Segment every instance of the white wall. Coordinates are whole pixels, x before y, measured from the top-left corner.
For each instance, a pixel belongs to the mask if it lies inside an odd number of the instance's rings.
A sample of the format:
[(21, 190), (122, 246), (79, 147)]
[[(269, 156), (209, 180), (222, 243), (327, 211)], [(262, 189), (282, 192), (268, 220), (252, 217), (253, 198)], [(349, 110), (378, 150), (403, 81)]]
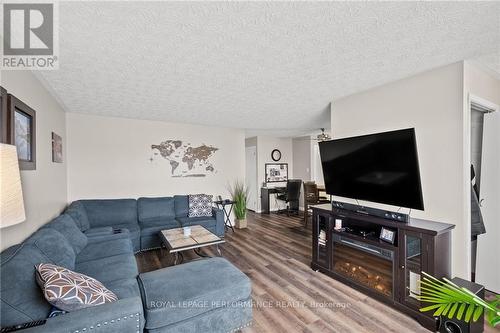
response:
[[(58, 215), (64, 208), (67, 202), (66, 163), (67, 159), (66, 148), (66, 130), (65, 115), (63, 109), (30, 71), (2, 71), (0, 84), (10, 93), (17, 97), (36, 111), (36, 170), (21, 171), (21, 177), (26, 215), (26, 221), (20, 224), (0, 229), (1, 239), (0, 250), (4, 249), (22, 241), (39, 227)], [(52, 133), (54, 131), (63, 138), (63, 153), (64, 163), (52, 163)]]
[[(485, 186), (480, 188), (481, 199), (485, 199), (482, 210), (486, 230), (486, 234), (478, 236), (477, 246), (476, 277), (478, 283), (484, 284), (487, 289), (498, 292), (500, 271), (499, 265), (492, 261), (491, 254), (496, 253), (500, 234), (500, 228), (497, 203), (498, 189), (494, 184), (500, 184), (500, 179), (495, 164), (498, 160), (498, 147), (500, 143), (498, 132), (500, 116), (496, 110), (493, 114), (484, 115), (485, 141), (483, 145), (484, 149), (483, 160), (485, 164), (480, 166), (485, 173), (482, 183)], [(500, 80), (476, 65), (466, 61), (464, 65), (464, 146), (467, 151), (464, 157), (464, 165), (467, 166), (471, 164), (470, 147), (472, 141), (471, 134), (471, 127), (470, 98), (478, 98), (489, 104), (496, 104), (496, 109), (500, 104)], [(467, 213), (470, 217), (470, 191), (467, 200)], [(471, 186), (467, 177), (464, 181), (464, 186)]]
[[(289, 178), (293, 178), (293, 157), (292, 138), (281, 138), (266, 136), (257, 136), (257, 175), (258, 181), (259, 199), (257, 204), (259, 213), (261, 211), (260, 190), (265, 179), (265, 163), (288, 163), (288, 174)], [(271, 152), (275, 149), (281, 150), (281, 160), (277, 162), (273, 161), (271, 157)], [(273, 197), (270, 200), (271, 210), (277, 210), (278, 208)], [(287, 183), (269, 183), (268, 186), (285, 186)]]
[(292, 157), (293, 165), (293, 177), (306, 181), (311, 180), (311, 164), (312, 150), (313, 142), (310, 136), (304, 136), (302, 137), (293, 138), (292, 141), (293, 159)]
[[(452, 233), (452, 275), (468, 279), (470, 271), (470, 231), (466, 213), (466, 192), (463, 185), (464, 176), (469, 170), (465, 170), (463, 164), (464, 153), (463, 144), (464, 139), (463, 114), (463, 63), (456, 63), (372, 89), (337, 100), (332, 103), (332, 131), (334, 138), (338, 138), (412, 127), (416, 129), (417, 141), (425, 211), (412, 211), (412, 216), (455, 224), (456, 227)], [(395, 208), (375, 204), (369, 206)]]
[[(293, 178), (297, 179), (301, 179), (303, 182), (312, 180), (312, 172), (313, 174), (312, 165), (312, 153), (313, 141), (310, 136), (303, 136), (292, 139), (293, 156)], [(299, 207), (302, 211), (304, 208), (304, 198), (303, 187), (301, 187), (301, 193), (300, 198)]]
[(464, 63), (464, 89), (466, 93), (469, 93), (487, 100), (497, 105), (500, 105), (500, 79), (499, 79), (488, 72), (477, 66), (473, 63), (466, 61)]
[[(106, 117), (68, 113), (67, 118), (68, 146), (68, 201), (86, 198), (136, 198), (142, 196), (168, 196), (176, 194), (203, 193), (229, 197), (228, 186), (237, 179), (244, 180), (245, 174), (245, 139), (243, 130), (190, 125), (184, 124)], [(204, 144), (220, 148), (212, 157), (217, 173), (201, 177), (172, 177), (169, 162), (159, 156), (154, 156), (154, 161), (149, 161), (153, 154), (150, 145), (157, 144), (169, 139), (181, 140), (195, 145)]]

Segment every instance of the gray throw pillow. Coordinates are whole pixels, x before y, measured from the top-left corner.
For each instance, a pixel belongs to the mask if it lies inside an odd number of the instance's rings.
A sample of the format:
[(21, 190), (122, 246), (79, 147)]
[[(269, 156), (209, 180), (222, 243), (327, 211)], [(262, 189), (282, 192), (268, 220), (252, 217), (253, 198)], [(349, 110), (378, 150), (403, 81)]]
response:
[(38, 283), (41, 288), (46, 299), (50, 304), (61, 310), (69, 312), (85, 308), (113, 302), (118, 300), (117, 296), (100, 282), (90, 277), (80, 273), (74, 272), (65, 268), (51, 264), (42, 263), (35, 266), (36, 270), (36, 278)]
[(212, 201), (213, 195), (198, 194), (193, 195), (189, 195), (189, 208), (188, 217), (212, 217)]

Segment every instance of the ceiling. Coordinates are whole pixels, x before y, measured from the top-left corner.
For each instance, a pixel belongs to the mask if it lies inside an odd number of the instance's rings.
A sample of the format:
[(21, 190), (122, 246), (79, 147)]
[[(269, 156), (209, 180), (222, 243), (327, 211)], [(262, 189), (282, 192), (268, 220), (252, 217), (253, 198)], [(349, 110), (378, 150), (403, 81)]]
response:
[(382, 3), (350, 2), (203, 2), (60, 2), (59, 9), (59, 70), (40, 72), (41, 79), (61, 102), (67, 111), (92, 114), (242, 128), (247, 129), (247, 135), (259, 134), (298, 135), (329, 125), (329, 104), (332, 100), (436, 67), (462, 60), (476, 58), (490, 68), (500, 73), (500, 2), (451, 2), (388, 2)]

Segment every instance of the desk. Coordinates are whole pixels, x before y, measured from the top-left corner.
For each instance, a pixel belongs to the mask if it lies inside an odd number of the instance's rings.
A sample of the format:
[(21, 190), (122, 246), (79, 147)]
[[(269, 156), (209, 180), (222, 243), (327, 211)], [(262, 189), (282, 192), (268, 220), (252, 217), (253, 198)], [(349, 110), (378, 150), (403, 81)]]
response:
[(268, 214), (270, 213), (270, 196), (271, 194), (275, 194), (282, 193), (286, 191), (286, 187), (262, 187), (261, 190), (261, 213)]

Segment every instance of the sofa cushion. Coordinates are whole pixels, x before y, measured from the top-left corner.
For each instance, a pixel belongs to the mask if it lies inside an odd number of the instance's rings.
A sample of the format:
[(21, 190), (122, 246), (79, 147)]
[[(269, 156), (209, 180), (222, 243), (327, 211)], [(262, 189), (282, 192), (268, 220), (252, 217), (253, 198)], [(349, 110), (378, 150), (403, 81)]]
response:
[(183, 227), (187, 226), (200, 225), (205, 226), (203, 227), (210, 228), (215, 227), (217, 222), (215, 218), (213, 217), (195, 217), (191, 218), (187, 217), (178, 217), (177, 219)]
[[(146, 311), (146, 329), (152, 329), (159, 328), (174, 323), (191, 318), (220, 307), (226, 306), (230, 303), (249, 299), (251, 291), (251, 286), (249, 278), (224, 258), (212, 258), (200, 260), (181, 265), (166, 268), (141, 274), (138, 278)], [(168, 288), (164, 287), (168, 280)], [(158, 306), (158, 304), (165, 304), (165, 306)]]
[[(248, 300), (232, 303), (225, 307), (220, 307), (192, 318), (182, 321), (173, 323), (170, 325), (154, 329), (147, 329), (146, 333), (186, 332), (246, 332), (243, 328), (249, 326), (252, 322), (253, 317), (252, 304), (252, 300), (250, 297)], [(271, 328), (268, 332), (274, 332)]]
[[(121, 229), (115, 229), (120, 231), (116, 233), (111, 231), (109, 232), (97, 233), (90, 233), (88, 236), (88, 244), (110, 240), (121, 239), (130, 239), (130, 232), (126, 229), (120, 228)], [(92, 230), (94, 228), (92, 228), (88, 230)]]
[(52, 228), (41, 228), (29, 237), (25, 242), (34, 246), (50, 260), (50, 262), (67, 268), (72, 269), (75, 267), (75, 260), (76, 256), (73, 248), (65, 236), (58, 231)]
[(140, 296), (140, 292), (138, 283), (136, 278), (128, 278), (130, 279), (114, 280), (116, 281), (106, 282), (105, 285), (107, 288), (115, 293), (119, 299), (121, 299)]
[(90, 227), (116, 226), (117, 225), (132, 225), (138, 223), (137, 216), (137, 201), (134, 199), (103, 199), (101, 200), (81, 200), (81, 201), (85, 208), (90, 223)]
[(88, 241), (87, 236), (80, 231), (75, 222), (70, 215), (62, 214), (44, 226), (44, 228), (47, 227), (53, 228), (63, 234), (73, 248), (75, 254), (77, 254), (86, 246)]
[(35, 265), (44, 262), (50, 262), (49, 258), (33, 245), (24, 243), (24, 244), (7, 249), (0, 254), (0, 297), (1, 301), (0, 312), (0, 326), (3, 327), (11, 326), (31, 321), (45, 319), (49, 313), (51, 306), (45, 299), (41, 291), (36, 282), (35, 275)]
[(53, 264), (43, 263), (36, 265), (37, 275), (37, 281), (40, 287), (43, 291), (45, 297), (48, 302), (59, 309), (70, 312), (85, 308), (114, 302), (118, 300), (117, 296), (109, 290), (100, 282), (93, 278), (87, 276)]
[(90, 225), (87, 213), (81, 201), (74, 201), (67, 207), (64, 213), (70, 215), (73, 219), (81, 231), (84, 231), (90, 228)]
[(174, 196), (175, 216), (178, 217), (186, 217), (188, 216), (189, 208), (189, 203), (188, 196), (186, 195), (176, 195)]
[(137, 202), (138, 212), (138, 218), (139, 222), (144, 222), (152, 220), (163, 219), (175, 219), (174, 198), (170, 197), (162, 197), (160, 198), (139, 198)]
[(212, 200), (213, 196), (204, 194), (195, 194), (193, 195), (189, 195), (189, 206), (188, 217), (206, 217), (212, 216)]
[(95, 242), (91, 243), (80, 252), (76, 258), (76, 263), (78, 263), (110, 257), (112, 256), (126, 254), (131, 255), (135, 254), (133, 248), (130, 238), (120, 238), (116, 239), (110, 239), (99, 242)]
[(141, 229), (141, 236), (154, 234), (162, 230), (176, 228), (181, 227), (181, 224), (175, 219), (162, 219), (160, 220), (152, 220), (140, 225)]
[(77, 263), (75, 269), (76, 271), (92, 277), (100, 281), (105, 284), (112, 281), (131, 278), (136, 278), (138, 274), (137, 265), (134, 255), (128, 254), (123, 254), (99, 259), (82, 262)]
[(151, 221), (147, 222), (147, 226), (144, 226), (144, 223), (141, 223), (141, 250), (156, 248), (161, 247), (161, 240), (159, 234), (161, 230), (176, 228), (181, 227), (181, 224), (177, 220), (173, 219), (169, 219), (167, 220), (159, 220)]
[(101, 227), (91, 228), (89, 229), (84, 232), (87, 237), (101, 236), (104, 235), (110, 235), (114, 233), (114, 231), (113, 227), (109, 226), (105, 227)]

